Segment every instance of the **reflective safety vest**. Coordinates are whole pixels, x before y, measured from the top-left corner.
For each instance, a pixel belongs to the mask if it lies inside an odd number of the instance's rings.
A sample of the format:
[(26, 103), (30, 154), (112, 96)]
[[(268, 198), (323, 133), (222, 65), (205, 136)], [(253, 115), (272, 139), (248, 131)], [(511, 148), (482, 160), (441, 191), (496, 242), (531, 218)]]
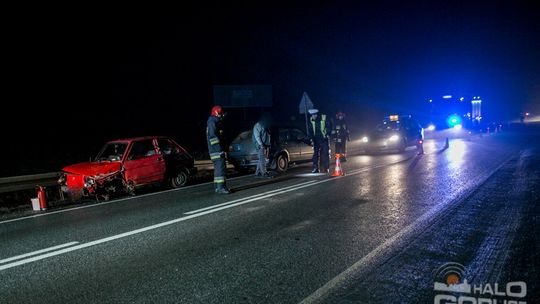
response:
[[(324, 114), (321, 115), (320, 124), (320, 130), (323, 137), (327, 137), (328, 131), (326, 125), (326, 115)], [(311, 123), (313, 132), (313, 137), (317, 136), (316, 135), (316, 120), (311, 119)]]

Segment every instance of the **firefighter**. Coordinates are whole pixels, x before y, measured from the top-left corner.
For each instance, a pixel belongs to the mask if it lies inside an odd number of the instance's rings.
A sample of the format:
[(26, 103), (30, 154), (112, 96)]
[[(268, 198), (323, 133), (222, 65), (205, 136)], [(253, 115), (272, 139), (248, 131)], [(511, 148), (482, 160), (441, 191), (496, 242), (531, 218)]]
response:
[(222, 120), (225, 114), (221, 106), (217, 105), (212, 108), (210, 116), (207, 121), (207, 125), (206, 134), (208, 147), (210, 158), (214, 166), (214, 178), (215, 192), (219, 194), (228, 194), (232, 192), (226, 187), (226, 160), (225, 147), (226, 147), (223, 134)]
[(331, 130), (330, 124), (325, 114), (319, 114), (318, 109), (311, 109), (307, 111), (311, 116), (307, 131), (308, 137), (311, 141), (313, 145), (313, 168), (312, 173), (318, 173), (320, 172), (329, 173), (329, 137)]
[(350, 140), (350, 136), (348, 126), (345, 120), (345, 114), (340, 111), (336, 113), (336, 119), (333, 125), (332, 134), (332, 138), (335, 144), (335, 154), (341, 154), (340, 162), (346, 162), (346, 142)]

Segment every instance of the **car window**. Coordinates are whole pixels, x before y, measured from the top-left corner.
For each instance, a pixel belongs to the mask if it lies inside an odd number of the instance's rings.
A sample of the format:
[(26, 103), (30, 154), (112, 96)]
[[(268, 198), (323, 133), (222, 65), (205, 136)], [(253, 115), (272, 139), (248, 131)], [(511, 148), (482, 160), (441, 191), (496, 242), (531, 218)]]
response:
[(96, 158), (96, 160), (100, 161), (105, 160), (121, 160), (124, 154), (127, 147), (127, 143), (123, 142), (116, 142), (112, 143), (107, 143), (101, 151)]
[(147, 139), (149, 140), (138, 141), (134, 143), (129, 154), (128, 159), (132, 160), (134, 159), (138, 159), (151, 156), (156, 154), (156, 152), (155, 148), (151, 139)]
[(297, 129), (291, 129), (290, 132), (290, 139), (293, 140), (300, 140), (304, 138), (305, 138), (303, 132)]
[(166, 156), (170, 155), (175, 157), (173, 158), (177, 159), (181, 159), (181, 160), (190, 158), (190, 157), (186, 151), (182, 148), (178, 146), (172, 141), (169, 139), (158, 139), (158, 144), (160, 148), (161, 153)]
[(279, 128), (279, 132), (278, 139), (279, 137), (279, 142), (284, 142), (288, 141), (289, 131), (288, 129)]
[(401, 126), (401, 125), (400, 121), (383, 121), (383, 123), (378, 125), (376, 129), (378, 130), (376, 131), (394, 130), (400, 130)]
[(158, 139), (158, 144), (160, 148), (161, 153), (164, 155), (168, 155), (175, 154), (179, 153), (179, 149), (177, 149), (175, 145), (170, 141), (166, 139)]
[(231, 142), (234, 143), (238, 143), (247, 139), (251, 139), (252, 137), (252, 130), (248, 130), (241, 133)]

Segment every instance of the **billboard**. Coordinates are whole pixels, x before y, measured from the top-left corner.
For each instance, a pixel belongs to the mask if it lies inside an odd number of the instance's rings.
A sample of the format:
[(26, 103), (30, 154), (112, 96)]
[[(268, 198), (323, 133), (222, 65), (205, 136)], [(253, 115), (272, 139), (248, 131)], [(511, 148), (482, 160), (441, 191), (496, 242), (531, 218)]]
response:
[(213, 87), (214, 95), (214, 104), (219, 105), (225, 108), (263, 107), (271, 107), (273, 98), (272, 93), (272, 85), (220, 85)]

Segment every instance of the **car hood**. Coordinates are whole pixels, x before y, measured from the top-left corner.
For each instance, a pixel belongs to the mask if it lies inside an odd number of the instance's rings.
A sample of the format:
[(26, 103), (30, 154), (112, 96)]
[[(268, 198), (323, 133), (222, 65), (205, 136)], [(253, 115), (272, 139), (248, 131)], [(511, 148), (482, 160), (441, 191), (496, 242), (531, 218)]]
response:
[(378, 130), (376, 131), (371, 132), (368, 134), (368, 138), (378, 139), (379, 138), (388, 138), (393, 135), (399, 135), (399, 131), (393, 130)]
[(85, 163), (80, 163), (68, 166), (62, 169), (64, 172), (83, 175), (88, 176), (93, 176), (105, 174), (110, 174), (119, 171), (121, 168), (121, 162), (83, 162)]

